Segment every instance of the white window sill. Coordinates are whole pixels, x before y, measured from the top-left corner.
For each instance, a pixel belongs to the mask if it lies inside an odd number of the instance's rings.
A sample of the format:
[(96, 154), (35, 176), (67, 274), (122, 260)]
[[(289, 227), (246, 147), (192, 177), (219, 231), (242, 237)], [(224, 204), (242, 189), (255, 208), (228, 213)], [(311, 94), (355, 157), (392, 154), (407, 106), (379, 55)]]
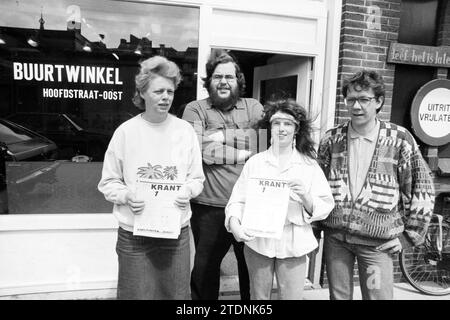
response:
[(118, 222), (112, 213), (107, 213), (95, 214), (85, 213), (83, 214), (31, 214), (9, 215), (0, 215), (0, 232), (13, 231), (23, 231), (56, 230), (79, 230), (118, 229)]

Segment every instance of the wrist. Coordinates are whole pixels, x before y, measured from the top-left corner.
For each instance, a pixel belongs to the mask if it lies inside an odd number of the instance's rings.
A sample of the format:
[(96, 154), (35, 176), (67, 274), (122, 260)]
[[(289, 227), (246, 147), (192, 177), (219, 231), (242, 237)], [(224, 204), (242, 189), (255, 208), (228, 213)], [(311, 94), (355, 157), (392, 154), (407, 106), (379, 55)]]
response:
[(241, 224), (239, 219), (236, 217), (232, 216), (229, 221), (230, 230), (234, 233), (234, 232), (238, 231), (239, 228)]
[(309, 193), (305, 193), (305, 194), (300, 195), (300, 197), (303, 203), (307, 202), (307, 203), (311, 202), (311, 197)]
[(127, 190), (124, 194), (122, 200), (123, 204), (127, 204), (130, 198), (131, 199), (132, 197), (132, 192), (129, 190)]
[(240, 219), (239, 218), (235, 216), (231, 216), (229, 221), (231, 222), (229, 222), (231, 227), (231, 225), (237, 225), (235, 224), (239, 225), (242, 223), (240, 223)]
[(186, 190), (185, 195), (187, 196), (188, 200), (192, 199), (192, 192), (191, 188), (187, 187), (186, 186)]

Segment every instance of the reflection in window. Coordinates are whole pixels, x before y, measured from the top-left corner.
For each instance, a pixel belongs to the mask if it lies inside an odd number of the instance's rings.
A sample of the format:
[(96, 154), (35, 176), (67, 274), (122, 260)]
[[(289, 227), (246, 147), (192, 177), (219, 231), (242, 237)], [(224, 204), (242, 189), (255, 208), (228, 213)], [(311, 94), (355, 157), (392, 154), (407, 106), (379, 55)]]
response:
[(1, 123), (0, 121), (0, 141), (4, 142), (6, 145), (20, 142), (30, 140), (32, 139), (30, 135), (27, 135), (24, 130), (20, 129), (20, 127), (14, 125), (14, 124), (2, 121)]
[[(123, 122), (140, 113), (130, 100), (134, 94), (134, 77), (138, 70), (138, 62), (151, 56), (162, 55), (175, 62), (181, 68), (183, 80), (176, 92), (171, 112), (179, 116), (182, 106), (196, 98), (196, 77), (198, 54), (198, 32), (199, 10), (195, 8), (105, 0), (98, 1), (82, 0), (46, 0), (37, 2), (32, 0), (3, 0), (0, 5), (0, 118), (20, 126), (36, 135), (35, 144), (20, 145), (19, 157), (12, 157), (11, 145), (5, 136), (1, 142), (4, 150), (1, 164), (6, 175), (0, 183), (5, 186), (1, 192), (8, 194), (8, 208), (2, 213), (33, 213), (39, 206), (46, 213), (77, 212), (110, 212), (110, 206), (96, 189), (96, 184), (100, 178), (101, 162), (113, 132)], [(39, 175), (30, 161), (54, 161), (59, 164), (51, 170), (43, 170)], [(40, 187), (53, 190), (82, 190), (79, 192), (61, 192), (50, 198), (42, 196)], [(31, 177), (26, 184), (17, 183), (17, 175)], [(51, 173), (55, 176), (51, 179), (45, 179)], [(90, 178), (79, 180), (85, 175)], [(74, 179), (63, 178), (72, 175)]]
[(264, 103), (269, 100), (284, 99), (291, 98), (295, 99), (297, 95), (297, 77), (295, 74), (294, 76), (290, 76), (272, 79), (265, 80), (261, 81), (261, 103), (265, 104)]

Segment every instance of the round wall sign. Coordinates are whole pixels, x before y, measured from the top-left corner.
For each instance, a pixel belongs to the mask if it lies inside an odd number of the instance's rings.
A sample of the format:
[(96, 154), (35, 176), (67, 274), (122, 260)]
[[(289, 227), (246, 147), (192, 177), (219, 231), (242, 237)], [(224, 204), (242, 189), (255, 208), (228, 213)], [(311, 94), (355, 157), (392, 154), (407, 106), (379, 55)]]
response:
[(419, 139), (425, 143), (432, 146), (438, 146), (446, 144), (450, 142), (450, 80), (440, 79), (436, 79), (427, 83), (419, 89), (413, 100), (411, 111), (411, 117), (412, 129)]

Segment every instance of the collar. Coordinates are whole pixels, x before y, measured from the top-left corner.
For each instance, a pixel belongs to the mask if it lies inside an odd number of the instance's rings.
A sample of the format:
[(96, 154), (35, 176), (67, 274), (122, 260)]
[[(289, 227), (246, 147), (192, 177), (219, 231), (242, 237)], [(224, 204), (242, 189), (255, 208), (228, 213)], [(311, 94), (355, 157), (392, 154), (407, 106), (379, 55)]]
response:
[(358, 132), (354, 130), (351, 124), (351, 122), (349, 122), (348, 129), (348, 134), (351, 139), (362, 138), (371, 142), (375, 141), (377, 139), (380, 126), (380, 122), (377, 118), (376, 120), (376, 124), (374, 128), (368, 133), (366, 135), (362, 135), (358, 133)]
[[(234, 107), (229, 110), (237, 109), (241, 110), (246, 108), (244, 103), (243, 98), (239, 98)], [(207, 100), (207, 104), (206, 109), (209, 109), (216, 108), (212, 105), (211, 100), (208, 96)]]
[[(278, 168), (279, 164), (279, 163), (278, 159), (273, 152), (273, 149), (271, 145), (265, 152), (265, 156), (264, 161)], [(294, 164), (301, 164), (305, 162), (305, 161), (301, 155), (297, 150), (293, 150), (293, 151), (289, 160), (289, 167)]]
[(166, 119), (160, 122), (151, 122), (144, 118), (144, 112), (140, 113), (142, 114), (137, 115), (138, 118), (148, 125), (152, 127), (159, 127), (164, 126), (171, 121), (171, 120), (173, 116), (170, 114), (167, 115)]

